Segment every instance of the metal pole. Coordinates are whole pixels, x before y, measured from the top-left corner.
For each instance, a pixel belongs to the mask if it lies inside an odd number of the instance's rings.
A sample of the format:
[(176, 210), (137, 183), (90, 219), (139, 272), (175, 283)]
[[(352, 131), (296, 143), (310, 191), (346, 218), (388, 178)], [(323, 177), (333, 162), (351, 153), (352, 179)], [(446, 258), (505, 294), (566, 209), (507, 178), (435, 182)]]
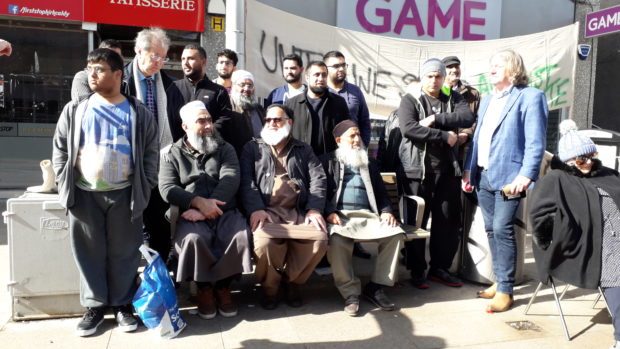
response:
[(245, 42), (245, 0), (228, 0), (226, 3), (226, 27), (225, 31), (226, 35), (225, 44), (226, 48), (234, 50), (237, 54), (239, 58), (239, 61), (237, 65), (238, 69), (243, 69), (245, 65), (245, 54), (244, 50)]

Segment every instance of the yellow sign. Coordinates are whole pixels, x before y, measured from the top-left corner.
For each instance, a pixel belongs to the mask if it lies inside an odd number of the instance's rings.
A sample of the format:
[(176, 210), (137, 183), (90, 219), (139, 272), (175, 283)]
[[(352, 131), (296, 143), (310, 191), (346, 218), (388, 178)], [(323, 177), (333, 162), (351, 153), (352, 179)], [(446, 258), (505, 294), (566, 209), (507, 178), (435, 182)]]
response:
[(215, 16), (211, 17), (211, 27), (213, 31), (224, 31), (225, 25), (225, 18), (220, 16)]

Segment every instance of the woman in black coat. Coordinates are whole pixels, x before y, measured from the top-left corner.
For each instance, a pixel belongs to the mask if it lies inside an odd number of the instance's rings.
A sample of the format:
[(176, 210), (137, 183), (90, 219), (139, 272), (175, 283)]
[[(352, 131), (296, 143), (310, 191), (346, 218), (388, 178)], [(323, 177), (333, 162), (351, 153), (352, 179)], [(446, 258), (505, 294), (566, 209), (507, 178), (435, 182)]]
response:
[(579, 134), (573, 120), (566, 120), (560, 126), (562, 137), (559, 144), (559, 154), (553, 158), (551, 165), (552, 171), (545, 175), (535, 187), (529, 200), (529, 211), (533, 229), (534, 246), (533, 248), (540, 280), (547, 282), (550, 276), (576, 286), (591, 289), (603, 288), (608, 305), (612, 313), (616, 343), (613, 348), (620, 348), (620, 209), (620, 178), (618, 172), (604, 166), (597, 157), (597, 149), (593, 142), (586, 136)]

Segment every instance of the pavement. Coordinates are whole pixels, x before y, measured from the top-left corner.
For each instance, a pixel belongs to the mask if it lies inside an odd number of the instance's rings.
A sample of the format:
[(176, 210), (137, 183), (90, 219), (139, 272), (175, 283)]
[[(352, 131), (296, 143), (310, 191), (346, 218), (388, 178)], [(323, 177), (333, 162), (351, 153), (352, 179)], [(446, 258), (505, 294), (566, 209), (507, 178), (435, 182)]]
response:
[[(524, 310), (538, 283), (528, 235), (526, 247), (524, 270), (525, 281), (515, 288), (515, 303), (512, 309), (504, 313), (488, 314), (484, 310), (488, 301), (475, 298), (475, 293), (485, 286), (467, 282), (462, 288), (452, 288), (433, 282), (428, 290), (418, 290), (409, 285), (406, 269), (400, 268), (401, 283), (386, 292), (398, 306), (397, 310), (390, 312), (381, 311), (363, 299), (359, 317), (349, 317), (342, 312), (343, 303), (329, 275), (314, 275), (303, 288), (304, 306), (292, 309), (283, 303), (274, 311), (263, 310), (258, 304), (260, 292), (253, 275), (244, 275), (240, 281), (233, 284), (234, 297), (239, 304), (239, 316), (232, 318), (217, 317), (212, 320), (203, 320), (190, 313), (194, 308), (188, 300), (190, 292), (188, 285), (183, 284), (178, 293), (181, 313), (189, 325), (175, 339), (160, 339), (157, 333), (140, 326), (135, 333), (124, 333), (118, 330), (110, 314), (94, 336), (83, 338), (73, 334), (79, 318), (70, 318), (28, 321), (12, 321), (11, 298), (6, 287), (0, 287), (0, 348), (154, 348), (416, 348), (489, 348), (498, 349), (521, 348), (609, 348), (613, 343), (613, 328), (603, 300), (593, 305), (598, 292), (570, 287), (561, 302), (572, 340), (566, 341), (550, 288), (544, 287), (526, 316)], [(5, 284), (9, 279), (9, 250), (6, 227), (3, 223), (0, 229), (0, 281)], [(373, 262), (355, 258), (355, 266), (364, 281), (368, 279)], [(0, 210), (6, 210), (6, 198), (18, 196), (22, 191), (2, 190), (0, 194)], [(367, 249), (373, 251), (373, 244), (366, 244)]]

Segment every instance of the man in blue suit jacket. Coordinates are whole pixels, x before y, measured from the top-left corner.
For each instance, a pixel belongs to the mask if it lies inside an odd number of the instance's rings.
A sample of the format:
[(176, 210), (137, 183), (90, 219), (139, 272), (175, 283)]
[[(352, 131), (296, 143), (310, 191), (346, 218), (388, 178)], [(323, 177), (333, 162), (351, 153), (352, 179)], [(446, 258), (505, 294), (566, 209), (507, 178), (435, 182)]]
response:
[[(487, 308), (487, 312), (498, 312), (508, 310), (513, 302), (513, 289), (516, 267), (516, 246), (515, 233), (513, 228), (515, 216), (520, 201), (518, 197), (537, 178), (546, 143), (546, 130), (548, 109), (545, 95), (541, 90), (526, 86), (529, 82), (521, 56), (512, 50), (506, 50), (495, 54), (491, 60), (489, 79), (495, 88), (493, 93), (482, 100), (479, 110), (478, 126), (465, 163), (465, 172), (463, 178), (463, 189), (471, 185), (476, 187), (491, 251), (496, 283), (486, 290), (478, 292), (479, 297), (493, 299)], [(516, 200), (503, 200), (502, 189), (505, 193), (517, 196)]]

